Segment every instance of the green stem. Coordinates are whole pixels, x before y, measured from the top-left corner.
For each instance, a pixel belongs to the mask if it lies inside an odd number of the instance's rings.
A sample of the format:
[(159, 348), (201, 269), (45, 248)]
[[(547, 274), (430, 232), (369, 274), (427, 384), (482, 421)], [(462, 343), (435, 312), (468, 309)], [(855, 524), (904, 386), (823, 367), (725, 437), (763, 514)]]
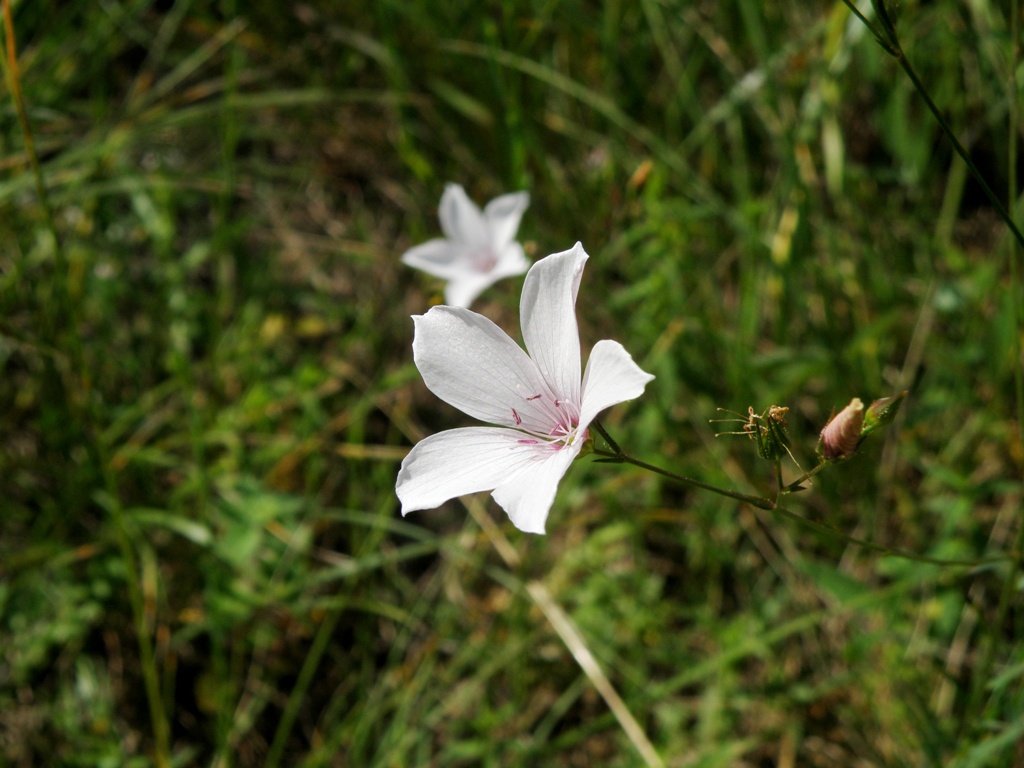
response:
[(26, 152), (40, 206), (53, 244), (55, 265), (58, 276), (57, 283), (58, 296), (48, 304), (45, 321), (51, 324), (48, 341), (58, 348), (61, 329), (66, 327), (70, 330), (67, 341), (75, 369), (80, 370), (79, 363), (82, 357), (81, 343), (77, 331), (77, 304), (73, 299), (70, 283), (71, 277), (68, 263), (61, 244), (39, 159), (21, 85), (13, 16), (9, 0), (1, 0), (5, 30), (5, 56), (0, 56), (0, 60), (22, 133)]
[[(894, 28), (889, 24), (884, 38), (854, 5), (851, 0), (843, 0), (853, 13), (872, 31), (884, 49), (895, 57), (951, 142), (955, 150), (1017, 240), (1009, 245), (1010, 287), (1010, 301), (1012, 320), (1015, 330), (1011, 352), (1012, 359), (1019, 439), (1024, 446), (1024, 375), (1020, 363), (1021, 357), (1020, 336), (1018, 332), (1020, 313), (1020, 292), (1017, 263), (1019, 245), (1024, 247), (1024, 238), (1014, 219), (997, 197), (972, 161), (924, 87), (902, 49)], [(1015, 177), (1017, 128), (1016, 105), (1016, 87), (1018, 24), (1019, 3), (1014, 0), (1010, 13), (1011, 21), (1011, 61), (1009, 89), (1009, 146), (1008, 157), (1010, 206), (1014, 207), (1016, 199)], [(974, 681), (963, 724), (968, 727), (977, 722), (982, 715), (984, 694), (997, 650), (996, 631), (989, 635)], [(1010, 566), (1003, 584), (993, 626), (1000, 627), (1005, 622), (1017, 580), (1022, 568), (1020, 554), (1024, 546), (1024, 525), (1018, 531)]]
[(1018, 244), (1024, 247), (1024, 236), (1003, 204), (997, 197), (960, 142), (949, 125), (943, 117), (920, 81), (902, 50), (900, 49), (895, 57), (926, 103), (928, 107), (953, 145), (956, 152), (966, 164), (969, 170), (1016, 239)]
[(842, 0), (851, 11), (872, 33), (875, 37), (877, 42), (881, 45), (886, 52), (892, 55), (896, 56), (896, 51), (885, 35), (879, 32), (866, 16), (860, 11), (852, 0)]
[(593, 454), (623, 463), (627, 463), (667, 477), (680, 483), (748, 503), (759, 508), (769, 510), (774, 507), (774, 503), (765, 498), (746, 494), (712, 485), (696, 479), (684, 476), (648, 463), (626, 454), (602, 426), (596, 421), (591, 425), (611, 447), (612, 451), (605, 451), (601, 449), (595, 449)]
[[(779, 515), (828, 537), (888, 556), (941, 566), (977, 567), (1009, 560), (1016, 563), (1024, 546), (1024, 526), (1013, 553), (976, 559), (949, 559), (932, 557), (897, 548), (892, 548), (850, 535), (828, 525), (810, 520), (768, 499), (722, 488), (671, 471), (643, 461), (625, 453), (598, 422), (594, 422), (591, 426), (608, 442), (613, 450), (595, 449), (593, 454), (614, 462), (630, 464), (683, 484), (737, 500)], [(806, 474), (803, 480), (816, 473), (829, 464), (823, 463)]]
[(347, 605), (343, 602), (334, 606), (323, 620), (298, 675), (296, 682), (290, 694), (278, 724), (263, 768), (277, 768), (283, 755), (287, 740), (299, 712), (301, 705), (338, 622)]
[(782, 487), (780, 482), (780, 492), (779, 496), (795, 492), (802, 489), (797, 487), (803, 483), (816, 475), (832, 464), (829, 462), (822, 462), (816, 466), (811, 470), (806, 472), (799, 477)]
[(137, 563), (122, 507), (117, 494), (116, 482), (101, 440), (94, 427), (96, 420), (92, 411), (94, 401), (85, 371), (84, 352), (78, 330), (79, 307), (71, 287), (72, 278), (51, 207), (21, 87), (11, 0), (0, 0), (5, 30), (5, 51), (0, 60), (19, 121), (39, 201), (53, 244), (59, 294), (53, 310), (51, 344), (60, 349), (63, 330), (63, 341), (70, 349), (70, 374), (62, 384), (69, 418), (86, 433), (86, 447), (101, 476), (123, 563), (136, 632), (142, 672), (153, 732), (156, 768), (170, 768), (170, 729), (160, 693), (160, 682), (148, 625)]
[[(29, 163), (31, 167), (38, 197), (50, 230), (56, 236), (56, 229), (43, 177), (35, 148), (34, 136), (28, 118), (22, 90), (20, 84), (20, 79), (12, 11), (9, 0), (3, 0), (3, 14), (5, 27), (6, 59), (4, 63), (4, 72), (22, 131)], [(58, 260), (63, 258), (63, 253), (58, 253)]]
[(775, 509), (775, 504), (768, 499), (718, 487), (693, 478), (687, 477), (646, 462), (623, 453), (618, 453), (595, 449), (594, 454), (600, 456), (613, 459), (621, 463), (627, 463), (671, 479), (677, 482), (741, 501), (762, 509), (769, 510)]
[(140, 575), (120, 499), (112, 492), (113, 477), (109, 469), (104, 473), (108, 500), (107, 506), (113, 520), (120, 552), (124, 564), (126, 581), (134, 620), (141, 669), (154, 738), (154, 758), (157, 768), (170, 768), (170, 734), (168, 720), (161, 696), (159, 675), (154, 652), (150, 639), (150, 627), (146, 618), (145, 601), (140, 585)]
[[(1019, 443), (1024, 447), (1024, 371), (1020, 365), (1021, 357), (1020, 333), (1016, 331), (1020, 326), (1020, 293), (1018, 264), (1019, 250), (1014, 242), (1008, 242), (1008, 253), (1010, 280), (1010, 307), (1012, 322), (1015, 329), (1011, 351), (1013, 364), (1017, 422)], [(1012, 208), (1017, 197), (1016, 179), (1017, 151), (1017, 122), (1016, 83), (1013, 74), (1017, 72), (1018, 59), (1019, 3), (1014, 0), (1010, 10), (1011, 74), (1008, 90), (1009, 145), (1008, 150), (1008, 195)], [(984, 708), (984, 696), (994, 663), (997, 649), (997, 632), (992, 632), (988, 636), (978, 667), (978, 673), (974, 678), (964, 721), (968, 727), (980, 721)], [(1020, 558), (1015, 558), (1009, 568), (1002, 586), (993, 626), (997, 628), (1004, 626), (1022, 566)], [(1018, 553), (1024, 550), (1024, 525), (1018, 529), (1015, 545), (1015, 549)]]
[(1021, 246), (1024, 246), (1024, 237), (1005, 207), (995, 194), (962, 145), (921, 82), (906, 56), (893, 29), (889, 29), (885, 35), (880, 34), (876, 28), (856, 7), (852, 0), (843, 0), (846, 5), (874, 35), (881, 46), (896, 59), (920, 95), (950, 141), (959, 157), (964, 161), (972, 175), (982, 188), (988, 198)]
[(591, 424), (594, 428), (608, 444), (611, 448), (615, 455), (622, 455), (624, 453), (619, 445), (602, 426), (599, 422), (595, 421)]

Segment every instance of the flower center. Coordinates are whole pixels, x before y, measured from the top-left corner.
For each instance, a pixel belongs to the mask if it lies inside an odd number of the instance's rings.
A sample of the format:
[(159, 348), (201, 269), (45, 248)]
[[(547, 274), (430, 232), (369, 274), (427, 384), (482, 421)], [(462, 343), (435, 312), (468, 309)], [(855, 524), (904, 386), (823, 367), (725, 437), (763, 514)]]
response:
[(498, 255), (491, 246), (483, 246), (472, 252), (471, 259), (473, 268), (478, 272), (486, 274), (492, 271), (498, 263)]
[(573, 419), (565, 423), (557, 425), (550, 434), (552, 440), (549, 444), (553, 450), (560, 450), (565, 447), (572, 446), (578, 437), (587, 438), (587, 433), (581, 436), (577, 433), (578, 427), (578, 420)]
[(579, 433), (579, 409), (574, 403), (538, 394), (532, 394), (524, 398), (532, 407), (523, 409), (522, 413), (515, 408), (510, 409), (514, 425), (530, 435), (517, 440), (519, 444), (534, 445), (556, 451), (575, 444), (577, 439), (586, 440), (589, 436), (589, 429)]

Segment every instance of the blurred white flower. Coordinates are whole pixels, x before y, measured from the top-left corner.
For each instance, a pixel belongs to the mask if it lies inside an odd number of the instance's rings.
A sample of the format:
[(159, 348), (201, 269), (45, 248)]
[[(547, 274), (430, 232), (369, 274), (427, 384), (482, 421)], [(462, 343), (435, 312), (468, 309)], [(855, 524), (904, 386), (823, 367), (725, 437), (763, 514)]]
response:
[(573, 249), (546, 257), (533, 265), (526, 277), (521, 302), (521, 326), (528, 354), (490, 320), (466, 309), (438, 305), (421, 316), (415, 316), (414, 358), (428, 388), (438, 397), (471, 416), (498, 426), (452, 429), (426, 438), (415, 446), (402, 463), (395, 488), (404, 514), (415, 510), (433, 508), (456, 496), (489, 490), (519, 530), (542, 534), (558, 483), (589, 437), (588, 426), (601, 410), (639, 396), (654, 377), (640, 369), (621, 345), (606, 339), (595, 344), (582, 377), (579, 335), (575, 314), (575, 302), (587, 255), (579, 242)]
[(468, 307), (481, 292), (499, 279), (524, 273), (530, 265), (520, 244), (514, 240), (523, 213), (529, 205), (529, 193), (521, 192), (502, 195), (489, 202), (482, 212), (468, 197), (460, 185), (448, 184), (444, 192), (439, 207), (440, 225), (446, 237), (434, 239), (406, 251), (401, 258), (404, 263), (447, 281), (445, 300), (449, 306)]

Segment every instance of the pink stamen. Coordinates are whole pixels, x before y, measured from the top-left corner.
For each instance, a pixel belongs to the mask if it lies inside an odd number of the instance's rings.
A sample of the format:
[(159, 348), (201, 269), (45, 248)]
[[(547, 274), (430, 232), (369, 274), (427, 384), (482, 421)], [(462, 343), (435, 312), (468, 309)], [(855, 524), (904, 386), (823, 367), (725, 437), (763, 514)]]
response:
[(518, 444), (529, 445), (535, 445), (539, 443), (539, 441), (535, 439), (520, 439), (516, 441)]
[(542, 394), (538, 394), (524, 398), (528, 401), (532, 401), (538, 399), (542, 397)]
[(513, 418), (517, 426), (520, 426), (522, 423), (522, 419), (513, 407), (511, 410)]

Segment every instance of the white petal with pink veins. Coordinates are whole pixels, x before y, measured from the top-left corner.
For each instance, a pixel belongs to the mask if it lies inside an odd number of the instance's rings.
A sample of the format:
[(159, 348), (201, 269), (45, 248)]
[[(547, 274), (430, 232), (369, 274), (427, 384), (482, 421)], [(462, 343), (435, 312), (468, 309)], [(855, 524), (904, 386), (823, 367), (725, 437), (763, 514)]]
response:
[(618, 342), (603, 340), (595, 344), (588, 361), (584, 376), (580, 419), (582, 424), (589, 424), (599, 412), (611, 406), (640, 396), (643, 392), (646, 384), (655, 377), (640, 369), (629, 354)]
[(545, 533), (545, 524), (560, 481), (582, 446), (578, 444), (551, 452), (546, 458), (532, 462), (516, 474), (505, 481), (493, 491), (494, 500), (504, 509), (515, 526), (524, 532), (541, 534)]
[(521, 433), (506, 429), (483, 427), (470, 427), (441, 432), (421, 440), (403, 460), (396, 487), (397, 494), (402, 503), (402, 515), (415, 510), (434, 508), (455, 497), (481, 491), (489, 491), (515, 478), (535, 462), (534, 452), (519, 442), (522, 438)]
[(467, 309), (441, 306), (432, 308), (425, 316), (415, 316), (414, 359), (428, 389), (447, 403), (482, 421), (547, 434), (555, 422), (550, 406), (555, 399), (533, 361), (518, 345), (490, 320)]
[(581, 365), (578, 327), (574, 307), (583, 269), (588, 257), (581, 244), (577, 243), (572, 249), (551, 255), (539, 261), (530, 269), (525, 281), (520, 305), (521, 325), (525, 343), (531, 357), (560, 398), (579, 403)]

